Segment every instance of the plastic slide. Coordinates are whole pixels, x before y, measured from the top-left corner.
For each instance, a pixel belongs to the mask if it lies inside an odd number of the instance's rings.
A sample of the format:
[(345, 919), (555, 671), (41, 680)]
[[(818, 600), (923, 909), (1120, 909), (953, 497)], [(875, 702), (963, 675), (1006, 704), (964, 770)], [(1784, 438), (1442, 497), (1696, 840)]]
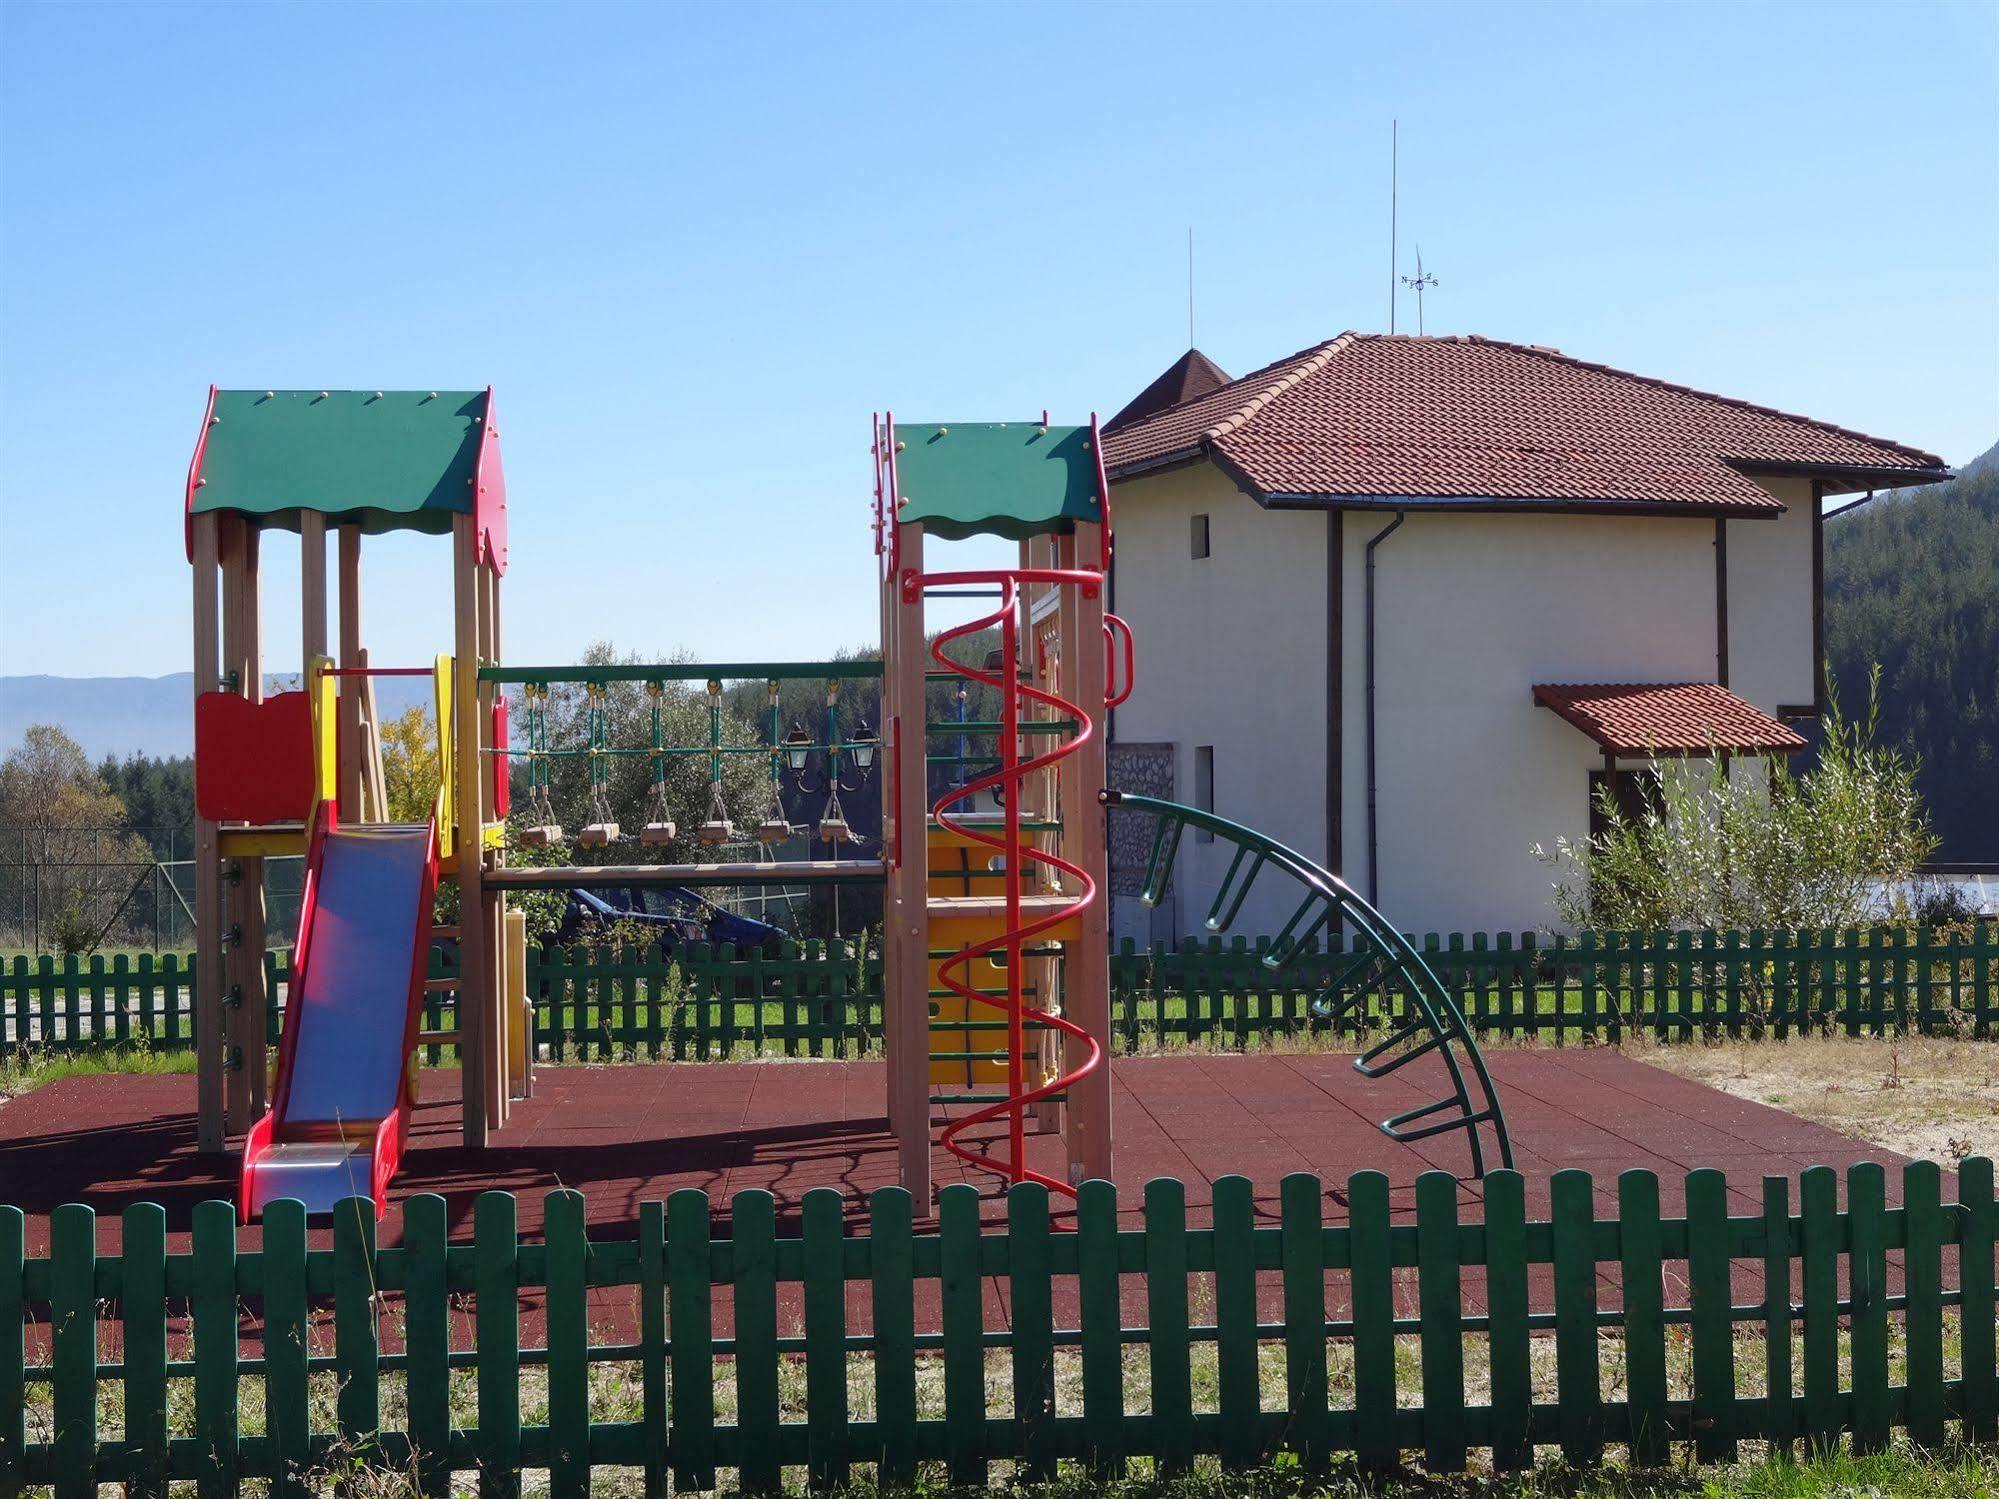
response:
[(372, 1198), (379, 1218), (407, 1137), (414, 1087), (411, 1059), (420, 1016), (438, 871), (438, 842), (435, 823), (338, 827), (331, 803), (321, 803), (311, 839), (271, 1110), (249, 1131), (243, 1163), (239, 1209), (245, 1222), (253, 1221), (270, 1201), (291, 1197), (321, 1215), (346, 1198)]

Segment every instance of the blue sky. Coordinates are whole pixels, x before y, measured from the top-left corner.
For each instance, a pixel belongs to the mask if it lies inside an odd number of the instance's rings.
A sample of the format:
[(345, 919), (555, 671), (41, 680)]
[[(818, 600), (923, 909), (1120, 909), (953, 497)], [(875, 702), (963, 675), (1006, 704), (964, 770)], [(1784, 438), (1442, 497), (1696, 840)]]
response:
[[(179, 495), (207, 386), (497, 387), (514, 507), (506, 650), (513, 661), (570, 661), (592, 640), (718, 658), (814, 656), (874, 638), (866, 436), (876, 406), (919, 420), (1110, 413), (1186, 346), (1186, 229), (1197, 233), (1197, 343), (1234, 374), (1339, 331), (1386, 324), (1388, 122), (1402, 119), (1402, 243), (1438, 275), (1427, 328), (1531, 341), (1969, 458), (1999, 437), (1999, 6), (1086, 8), (35, 6), (12, 0), (0, 28), (0, 674), (118, 675), (185, 670), (190, 648)], [(377, 660), (425, 660), (448, 641), (447, 548), (427, 538), (394, 538), (370, 561), (365, 628)], [(296, 662), (295, 543), (268, 550), (265, 628), (274, 669)]]

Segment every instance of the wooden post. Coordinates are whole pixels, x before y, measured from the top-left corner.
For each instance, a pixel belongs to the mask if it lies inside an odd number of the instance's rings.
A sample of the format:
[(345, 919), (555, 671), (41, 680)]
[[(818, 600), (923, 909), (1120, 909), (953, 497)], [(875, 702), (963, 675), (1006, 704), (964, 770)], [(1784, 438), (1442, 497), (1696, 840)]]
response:
[[(929, 944), (927, 902), (928, 824), (924, 611), (921, 594), (911, 602), (903, 598), (899, 576), (886, 580), (894, 679), (883, 681), (894, 707), (899, 787), (894, 799), (894, 837), (899, 859), (890, 873), (885, 921), (884, 1022), (892, 1116), (896, 1121), (901, 1182), (927, 1217), (931, 1198), (931, 1144), (929, 1110)], [(900, 566), (904, 573), (922, 573), (923, 533), (919, 523), (900, 527)]]
[[(511, 1096), (508, 1080), (512, 1017), (504, 959), (506, 944), (503, 900), (497, 891), (485, 895), (482, 912), (493, 958), (492, 1001), (485, 1030), (488, 1126), (496, 1129), (504, 1126), (510, 1113)], [(477, 682), (472, 756), (464, 764), (477, 786), (481, 829), (472, 844), (483, 862), (483, 826), (497, 817), (497, 802), (493, 793), (492, 763), (475, 749), (491, 723), (496, 689), (492, 683)], [(498, 662), (498, 575), (491, 565), (476, 566), (481, 664)]]
[[(337, 712), (338, 730), (338, 805), (341, 818), (348, 821), (362, 816), (362, 774), (363, 754), (360, 679), (347, 678), (340, 681)], [(344, 670), (361, 666), (360, 559), (361, 535), (358, 525), (342, 525), (338, 530), (339, 664)]]
[[(259, 855), (235, 859), (224, 887), (224, 918), (239, 936), (225, 954), (224, 1054), (227, 1071), (225, 1118), (230, 1130), (246, 1130), (264, 1112), (267, 1077), (264, 862)], [(236, 675), (239, 693), (252, 703), (262, 702), (262, 677), (259, 562), (261, 533), (246, 517), (225, 515), (220, 527), (222, 558), (224, 670)]]
[[(1110, 1178), (1112, 1129), (1110, 1076), (1109, 929), (1109, 888), (1105, 807), (1097, 794), (1107, 785), (1107, 759), (1104, 735), (1106, 690), (1105, 602), (1102, 586), (1092, 590), (1074, 589), (1074, 608), (1063, 617), (1074, 625), (1061, 650), (1067, 694), (1095, 728), (1089, 743), (1063, 763), (1072, 769), (1071, 791), (1062, 810), (1064, 855), (1090, 872), (1098, 897), (1081, 915), (1079, 932), (1064, 954), (1064, 1013), (1096, 1039), (1104, 1052), (1098, 1069), (1070, 1088), (1065, 1114), (1071, 1181)], [(1100, 554), (1100, 526), (1079, 521), (1067, 548), (1071, 566), (1094, 569)], [(1085, 1052), (1080, 1042), (1067, 1046), (1067, 1066), (1079, 1066)]]
[(495, 1007), (491, 987), (497, 968), (484, 901), (481, 844), (482, 803), (477, 768), (481, 760), (477, 715), (481, 635), (477, 551), (471, 515), (454, 516), (454, 686), (456, 867), (460, 893), (460, 976), (458, 1018), (463, 1143), (469, 1148), (483, 1148), (486, 1142), (491, 1015)]
[(325, 540), (326, 527), (324, 514), (305, 510), (301, 515), (301, 689), (311, 692), (313, 685), (308, 676), (313, 660), (327, 653), (328, 631), (328, 606)]
[[(221, 1000), (223, 989), (221, 874), (216, 823), (197, 816), (195, 827), (194, 873), (196, 929), (196, 971), (191, 993), (197, 1053), (197, 1145), (204, 1154), (225, 1149), (224, 1094), (225, 1043)], [(193, 515), (193, 690), (195, 697), (219, 689), (220, 613), (218, 565), (220, 517), (212, 512)]]

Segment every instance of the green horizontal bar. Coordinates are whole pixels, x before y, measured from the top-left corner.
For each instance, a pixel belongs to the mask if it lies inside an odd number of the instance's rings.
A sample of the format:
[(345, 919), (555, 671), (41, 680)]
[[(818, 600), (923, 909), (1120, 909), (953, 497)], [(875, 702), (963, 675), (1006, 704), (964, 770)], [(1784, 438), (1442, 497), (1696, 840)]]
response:
[[(934, 670), (925, 672), (925, 681), (962, 681), (970, 685), (987, 685), (978, 682), (961, 672)], [(1023, 669), (1019, 675), (1021, 681), (1032, 681), (1032, 673)]]
[(496, 666), (479, 668), (479, 680), (498, 683), (554, 683), (605, 684), (623, 682), (790, 680), (807, 679), (879, 679), (883, 671), (880, 659), (822, 662), (674, 663), (592, 666)]
[[(1007, 1061), (1008, 1053), (1002, 1051), (933, 1051), (927, 1054), (930, 1061), (968, 1062), (981, 1061)], [(1029, 1053), (1023, 1053), (1023, 1060), (1027, 1057)]]

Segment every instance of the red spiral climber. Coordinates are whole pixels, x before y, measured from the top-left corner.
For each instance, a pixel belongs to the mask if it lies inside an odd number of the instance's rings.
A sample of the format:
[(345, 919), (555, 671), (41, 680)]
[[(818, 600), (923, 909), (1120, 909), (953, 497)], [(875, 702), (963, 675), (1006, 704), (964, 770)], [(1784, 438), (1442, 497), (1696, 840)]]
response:
[[(1008, 1022), (1007, 1096), (943, 1127), (940, 1142), (963, 1161), (1016, 1182), (1031, 1181), (1073, 1197), (1072, 1185), (1029, 1168), (1024, 1158), (1026, 1110), (1041, 1099), (1065, 1091), (1103, 1065), (1102, 1045), (1083, 1028), (1060, 1014), (1027, 1006), (1023, 991), (1023, 950), (1032, 939), (1078, 916), (1099, 898), (1097, 883), (1081, 865), (1026, 843), (1020, 828), (1021, 793), (1026, 779), (1082, 749), (1097, 731), (1097, 717), (1051, 691), (1020, 681), (1019, 589), (1027, 583), (1100, 589), (1103, 575), (1086, 570), (1014, 569), (905, 576), (905, 588), (916, 592), (927, 586), (997, 585), (1001, 598), (994, 612), (943, 632), (930, 644), (934, 661), (953, 673), (1000, 690), (1000, 768), (943, 795), (930, 810), (940, 826), (1003, 855), (1006, 914), (1003, 931), (944, 959), (938, 970), (939, 983), (961, 998), (1003, 1011)], [(1083, 1043), (1088, 1053), (1080, 1065), (1032, 1088), (1026, 1086), (1022, 1055), (1025, 1024), (1031, 1020)], [(1061, 907), (1027, 918), (1022, 907), (1022, 871), (1029, 859), (1076, 880), (1079, 894)], [(1046, 705), (1079, 725), (1077, 733), (1050, 749), (1022, 760), (1020, 718), (1023, 699)], [(1002, 642), (997, 675), (949, 659), (944, 648), (955, 640), (997, 626)], [(954, 817), (951, 808), (989, 790), (1001, 791), (1005, 832), (997, 835)], [(958, 1139), (966, 1130), (1001, 1117), (1008, 1119), (1007, 1150), (1002, 1159), (978, 1152)], [(1004, 1001), (981, 993), (968, 981), (974, 963), (997, 953), (1004, 956), (1008, 987)]]

